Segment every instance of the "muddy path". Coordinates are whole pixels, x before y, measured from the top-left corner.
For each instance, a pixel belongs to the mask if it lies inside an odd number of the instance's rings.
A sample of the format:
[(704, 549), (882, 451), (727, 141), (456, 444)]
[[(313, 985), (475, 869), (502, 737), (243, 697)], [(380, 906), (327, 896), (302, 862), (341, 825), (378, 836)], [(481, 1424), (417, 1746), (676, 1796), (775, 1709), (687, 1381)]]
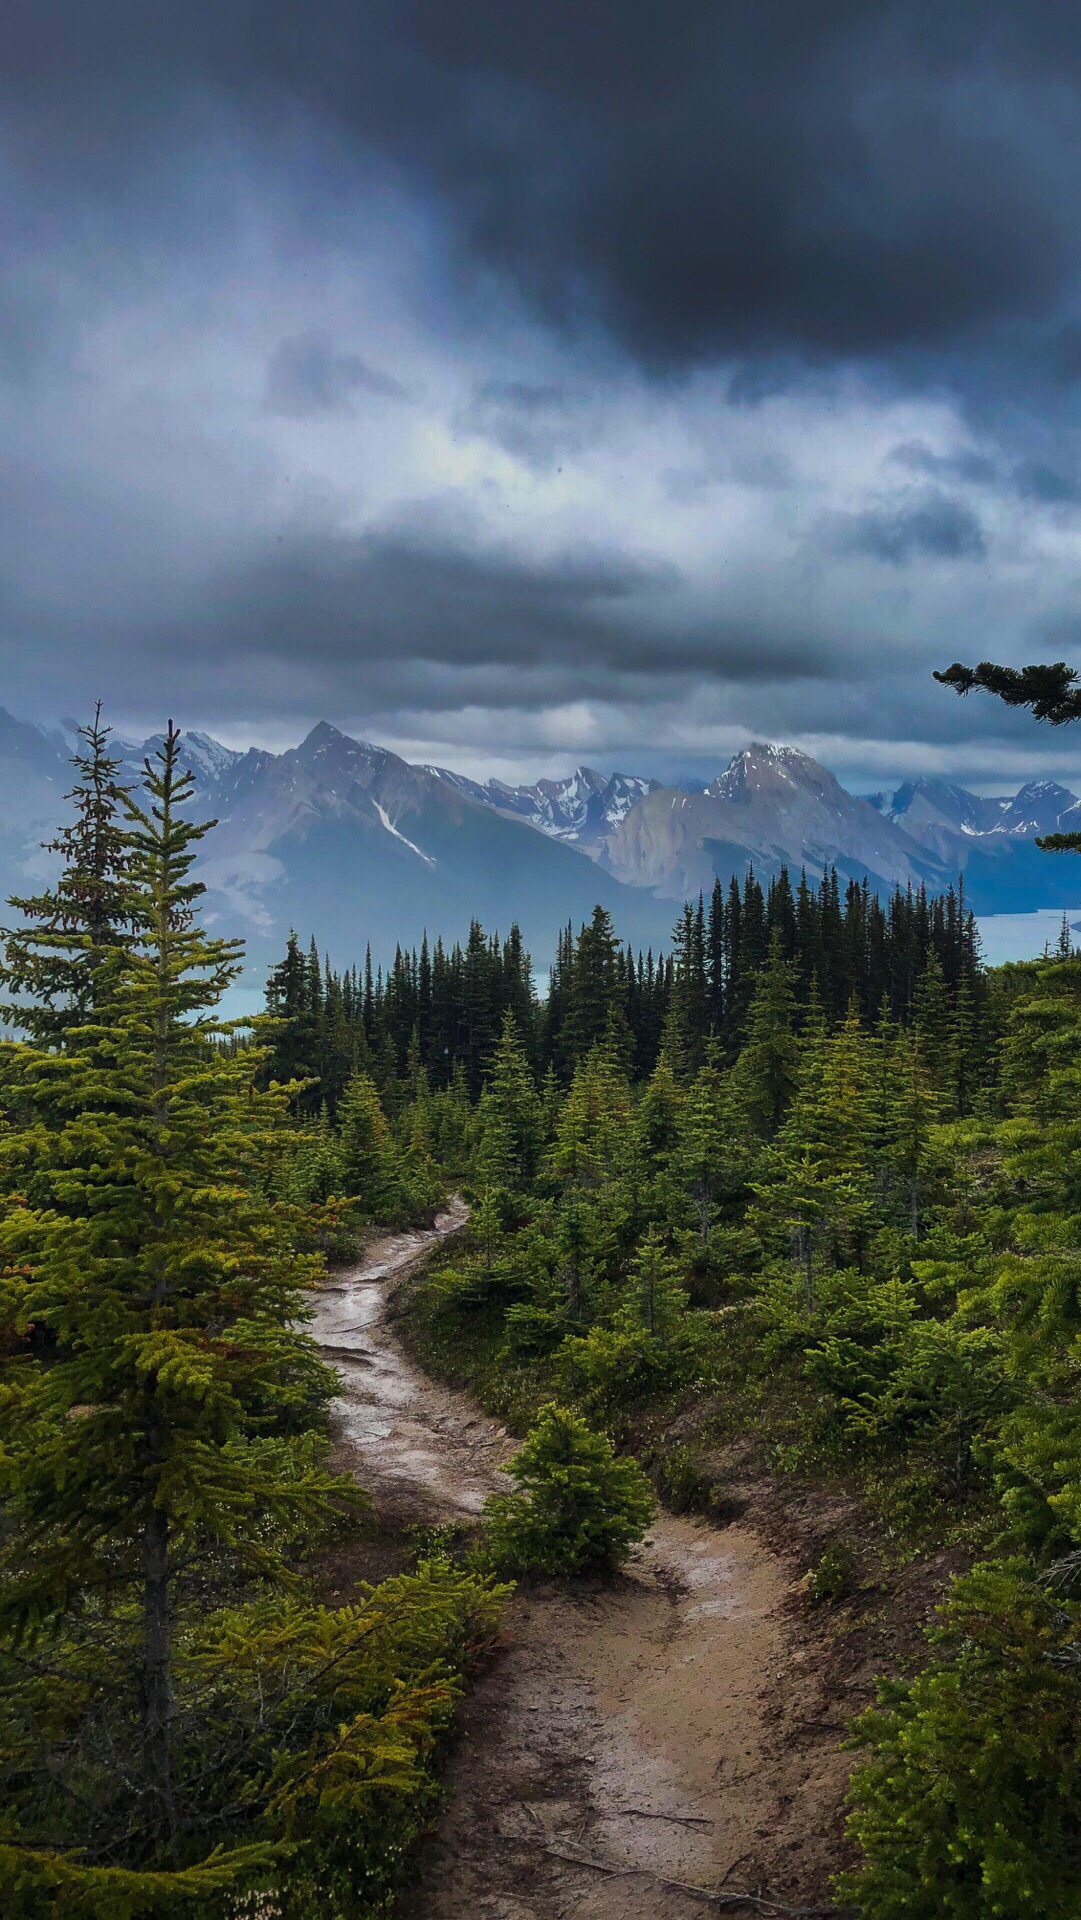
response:
[[(621, 1578), (611, 1584), (521, 1591), (511, 1605), (505, 1645), (465, 1703), (462, 1735), (450, 1764), (446, 1808), (423, 1859), (420, 1883), (403, 1910), (413, 1920), (686, 1920), (718, 1908), (708, 1894), (739, 1888), (797, 1906), (829, 1908), (829, 1873), (837, 1863), (837, 1810), (846, 1770), (822, 1695), (821, 1673), (792, 1599), (792, 1571), (753, 1529), (738, 1523), (723, 1528), (663, 1514)], [(405, 1354), (387, 1317), (387, 1301), (399, 1281), (465, 1220), (464, 1209), (453, 1208), (431, 1229), (381, 1240), (321, 1293), (314, 1332), (344, 1382), (336, 1412), (339, 1457), (372, 1492), (378, 1511), (397, 1521), (473, 1520), (516, 1444), (468, 1398), (429, 1379)]]

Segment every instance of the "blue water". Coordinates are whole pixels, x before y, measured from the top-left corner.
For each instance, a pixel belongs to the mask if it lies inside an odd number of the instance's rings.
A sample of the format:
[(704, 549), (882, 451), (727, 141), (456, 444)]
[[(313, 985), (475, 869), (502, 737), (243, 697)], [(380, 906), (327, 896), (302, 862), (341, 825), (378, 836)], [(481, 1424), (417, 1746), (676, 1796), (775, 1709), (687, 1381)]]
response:
[[(1064, 909), (1054, 908), (1021, 913), (978, 916), (978, 924), (984, 961), (989, 965), (997, 965), (1012, 960), (1030, 959), (1041, 955), (1048, 943), (1053, 950), (1058, 942)], [(1081, 945), (1081, 933), (1074, 923), (1081, 922), (1081, 907), (1066, 909), (1067, 918), (1073, 929), (1074, 945)]]

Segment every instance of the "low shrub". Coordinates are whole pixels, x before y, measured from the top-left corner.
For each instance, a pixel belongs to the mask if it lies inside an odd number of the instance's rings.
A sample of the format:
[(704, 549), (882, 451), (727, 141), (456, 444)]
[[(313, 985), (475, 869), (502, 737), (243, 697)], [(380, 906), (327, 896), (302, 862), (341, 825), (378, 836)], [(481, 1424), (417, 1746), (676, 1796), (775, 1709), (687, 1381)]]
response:
[(518, 1486), (513, 1494), (490, 1496), (485, 1504), (486, 1554), (494, 1568), (506, 1573), (536, 1572), (566, 1576), (589, 1571), (611, 1571), (625, 1560), (633, 1544), (643, 1537), (653, 1512), (653, 1496), (645, 1475), (634, 1460), (617, 1458), (607, 1437), (593, 1431), (579, 1415), (551, 1403), (545, 1406), (507, 1470)]

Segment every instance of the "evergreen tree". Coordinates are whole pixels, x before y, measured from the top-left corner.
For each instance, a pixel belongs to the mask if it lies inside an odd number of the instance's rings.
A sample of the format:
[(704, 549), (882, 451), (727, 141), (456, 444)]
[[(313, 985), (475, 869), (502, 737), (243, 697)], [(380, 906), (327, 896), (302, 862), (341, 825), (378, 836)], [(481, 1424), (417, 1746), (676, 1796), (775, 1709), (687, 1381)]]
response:
[(541, 1104), (520, 1037), (516, 1017), (508, 1009), (480, 1104), (479, 1119), (483, 1155), (500, 1185), (526, 1187), (535, 1175), (543, 1143), (544, 1121)]
[(395, 1148), (377, 1090), (369, 1075), (361, 1073), (354, 1076), (347, 1085), (341, 1101), (339, 1159), (345, 1193), (356, 1202), (365, 1217), (381, 1222), (393, 1219), (401, 1202), (401, 1183)]
[(735, 1071), (734, 1088), (753, 1129), (764, 1138), (772, 1138), (778, 1131), (794, 1095), (799, 1077), (799, 1043), (794, 1031), (796, 1004), (792, 966), (783, 958), (781, 936), (776, 930), (771, 938), (768, 962), (755, 983), (747, 1019), (747, 1037)]
[(610, 916), (604, 908), (596, 906), (589, 924), (581, 929), (569, 966), (565, 960), (563, 987), (564, 1000), (561, 1030), (561, 1058), (565, 1068), (571, 1070), (586, 1057), (593, 1047), (604, 1043), (611, 1030), (613, 1020), (625, 1019), (620, 993), (617, 965), (618, 946)]
[(626, 1323), (643, 1327), (651, 1337), (663, 1342), (678, 1328), (686, 1313), (688, 1296), (681, 1283), (678, 1266), (667, 1250), (663, 1236), (656, 1227), (650, 1227), (640, 1242), (630, 1273), (624, 1316)]
[(918, 1037), (900, 1033), (883, 1048), (887, 1069), (883, 1098), (886, 1161), (901, 1194), (907, 1214), (908, 1230), (913, 1238), (918, 1238), (935, 1131), (942, 1117), (944, 1103), (924, 1062), (923, 1048)]
[(61, 871), (55, 886), (41, 895), (15, 898), (9, 903), (22, 915), (22, 925), (3, 931), (0, 988), (15, 997), (0, 1009), (6, 1022), (44, 1046), (55, 1046), (94, 1014), (101, 973), (110, 953), (130, 939), (137, 908), (128, 877), (128, 845), (121, 817), (128, 790), (119, 782), (120, 761), (107, 750), (111, 729), (102, 724), (100, 701), (91, 722), (77, 731), (84, 746), (72, 756), (77, 778), (68, 800), (75, 802), (75, 818), (45, 849), (61, 858)]
[(291, 1481), (268, 1473), (256, 1411), (286, 1353), (312, 1264), (297, 1260), (279, 1215), (250, 1179), (261, 1127), (274, 1126), (280, 1108), (252, 1085), (259, 1054), (222, 1049), (212, 1010), (240, 967), (238, 944), (206, 937), (194, 916), (201, 887), (189, 877), (197, 844), (208, 829), (183, 814), (193, 778), (178, 767), (178, 734), (171, 724), (153, 761), (145, 765), (141, 805), (129, 800), (124, 854), (138, 940), (119, 948), (97, 975), (93, 1017), (65, 1035), (63, 1052), (19, 1043), (4, 1048), (3, 1081), (13, 1118), (31, 1123), (30, 1142), (15, 1131), (4, 1142), (9, 1166), (35, 1163), (31, 1195), (11, 1200), (0, 1233), (7, 1268), (6, 1307), (10, 1327), (46, 1329), (55, 1345), (49, 1366), (26, 1372), (5, 1405), (4, 1472), (9, 1515), (0, 1618), (15, 1633), (52, 1632), (102, 1598), (134, 1606), (138, 1623), (140, 1758), (131, 1844), (171, 1861), (179, 1828), (173, 1766), (173, 1629), (178, 1584), (197, 1563), (205, 1574), (217, 1562), (275, 1573), (274, 1535), (283, 1514), (325, 1507), (326, 1484), (316, 1472), (298, 1467)]

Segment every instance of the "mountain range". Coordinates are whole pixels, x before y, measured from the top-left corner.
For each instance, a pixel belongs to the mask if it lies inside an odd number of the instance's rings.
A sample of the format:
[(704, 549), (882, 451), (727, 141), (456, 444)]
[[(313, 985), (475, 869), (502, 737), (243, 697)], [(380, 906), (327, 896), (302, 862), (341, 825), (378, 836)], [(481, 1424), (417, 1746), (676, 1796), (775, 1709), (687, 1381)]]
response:
[[(396, 943), (418, 944), (424, 929), (448, 942), (465, 936), (471, 916), (504, 933), (515, 919), (540, 967), (548, 963), (560, 925), (585, 919), (598, 901), (610, 910), (620, 935), (638, 945), (665, 945), (680, 902), (753, 867), (764, 880), (786, 866), (817, 876), (826, 864), (883, 892), (898, 884), (941, 889), (963, 877), (970, 904), (983, 913), (1077, 905), (1079, 882), (1071, 859), (1040, 854), (1035, 836), (1081, 825), (1081, 801), (1065, 787), (1036, 780), (1012, 795), (984, 797), (950, 782), (921, 778), (871, 796), (852, 795), (820, 764), (792, 747), (753, 743), (704, 786), (669, 786), (642, 775), (580, 768), (570, 776), (520, 786), (475, 780), (439, 766), (411, 764), (388, 750), (350, 737), (325, 722), (285, 753), (232, 750), (199, 731), (183, 735), (182, 752), (195, 773), (201, 811), (219, 818), (199, 865), (210, 919), (220, 930), (244, 934), (256, 976), (279, 952), (290, 925), (348, 965), (370, 941), (376, 959), (391, 958)], [(4, 895), (31, 891), (47, 877), (52, 859), (40, 846), (64, 814), (74, 730), (42, 728), (0, 710), (0, 889)], [(155, 737), (116, 745), (133, 775)]]

